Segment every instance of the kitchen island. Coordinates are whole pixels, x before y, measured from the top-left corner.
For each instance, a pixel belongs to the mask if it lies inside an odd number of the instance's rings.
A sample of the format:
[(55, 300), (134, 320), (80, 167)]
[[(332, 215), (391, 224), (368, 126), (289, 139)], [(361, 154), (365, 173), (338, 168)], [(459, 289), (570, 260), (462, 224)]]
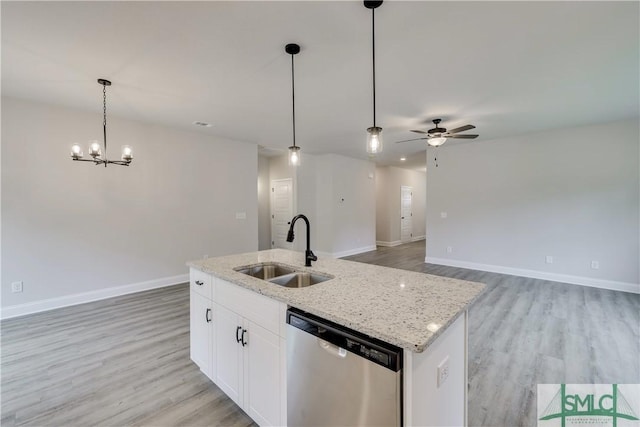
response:
[[(467, 309), (485, 288), (483, 284), (337, 259), (320, 259), (311, 267), (305, 267), (303, 253), (279, 249), (219, 257), (189, 262), (191, 270), (191, 357), (209, 377), (260, 425), (286, 425), (286, 308), (293, 307), (404, 349), (402, 415), (403, 425), (460, 425), (466, 423)], [(317, 273), (330, 279), (304, 288), (288, 288), (236, 271), (260, 264), (276, 264), (301, 272)]]

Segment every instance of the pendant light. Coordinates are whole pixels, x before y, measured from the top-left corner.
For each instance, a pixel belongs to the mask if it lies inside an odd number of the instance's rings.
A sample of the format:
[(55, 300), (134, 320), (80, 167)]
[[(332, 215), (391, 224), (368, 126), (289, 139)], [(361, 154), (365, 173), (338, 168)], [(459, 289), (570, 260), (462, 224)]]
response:
[(368, 128), (367, 144), (366, 148), (368, 153), (373, 156), (381, 152), (383, 148), (382, 133), (382, 128), (376, 125), (376, 93), (375, 70), (376, 63), (375, 62), (375, 9), (380, 6), (383, 2), (382, 0), (378, 1), (364, 1), (364, 6), (372, 11), (372, 78), (373, 86), (372, 84), (373, 102), (373, 126)]
[(128, 146), (123, 146), (122, 149), (121, 160), (108, 160), (107, 155), (106, 121), (106, 87), (112, 84), (109, 80), (103, 79), (98, 79), (97, 82), (103, 86), (103, 143), (104, 153), (98, 141), (93, 141), (90, 145), (90, 149), (89, 153), (92, 159), (83, 159), (83, 154), (81, 146), (78, 144), (74, 144), (71, 149), (71, 154), (72, 160), (77, 161), (93, 162), (94, 164), (99, 165), (104, 164), (105, 168), (109, 164), (113, 164), (125, 166), (129, 166), (133, 158), (132, 148)]
[(292, 94), (292, 119), (293, 141), (293, 146), (288, 147), (289, 153), (289, 166), (300, 166), (300, 147), (296, 145), (295, 120), (295, 96), (294, 73), (294, 56), (300, 52), (300, 45), (293, 43), (285, 46), (286, 53), (291, 55), (291, 72)]

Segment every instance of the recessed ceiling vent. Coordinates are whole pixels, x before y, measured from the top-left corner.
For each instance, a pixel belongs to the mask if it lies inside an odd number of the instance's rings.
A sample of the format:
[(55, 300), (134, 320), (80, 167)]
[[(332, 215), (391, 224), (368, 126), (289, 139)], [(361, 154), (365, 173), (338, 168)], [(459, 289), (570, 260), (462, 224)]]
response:
[(192, 124), (196, 126), (205, 127), (211, 127), (212, 125), (208, 123), (200, 121), (194, 121)]

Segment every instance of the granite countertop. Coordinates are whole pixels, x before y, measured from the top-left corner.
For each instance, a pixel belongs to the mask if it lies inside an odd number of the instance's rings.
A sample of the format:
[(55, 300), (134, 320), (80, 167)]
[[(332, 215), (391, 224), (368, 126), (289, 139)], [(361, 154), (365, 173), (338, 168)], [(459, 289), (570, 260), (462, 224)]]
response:
[[(304, 267), (304, 253), (280, 249), (262, 251), (211, 258), (187, 262), (188, 266), (285, 303), (292, 306), (405, 349), (415, 352), (421, 352), (461, 314), (484, 291), (484, 284), (338, 259), (320, 258), (310, 267)], [(287, 288), (234, 271), (236, 268), (266, 262), (278, 263), (298, 270), (328, 274), (336, 278), (305, 288)]]

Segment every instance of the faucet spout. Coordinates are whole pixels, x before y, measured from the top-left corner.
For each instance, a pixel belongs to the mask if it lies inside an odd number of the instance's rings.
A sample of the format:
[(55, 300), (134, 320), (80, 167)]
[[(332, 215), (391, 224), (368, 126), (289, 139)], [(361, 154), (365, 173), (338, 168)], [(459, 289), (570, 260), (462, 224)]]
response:
[(290, 227), (288, 231), (286, 241), (289, 242), (293, 242), (294, 238), (294, 228), (295, 222), (299, 219), (303, 219), (306, 224), (306, 241), (305, 262), (305, 266), (311, 267), (311, 261), (317, 261), (317, 256), (311, 251), (310, 246), (310, 224), (308, 219), (305, 215), (299, 214), (292, 219), (290, 223)]

